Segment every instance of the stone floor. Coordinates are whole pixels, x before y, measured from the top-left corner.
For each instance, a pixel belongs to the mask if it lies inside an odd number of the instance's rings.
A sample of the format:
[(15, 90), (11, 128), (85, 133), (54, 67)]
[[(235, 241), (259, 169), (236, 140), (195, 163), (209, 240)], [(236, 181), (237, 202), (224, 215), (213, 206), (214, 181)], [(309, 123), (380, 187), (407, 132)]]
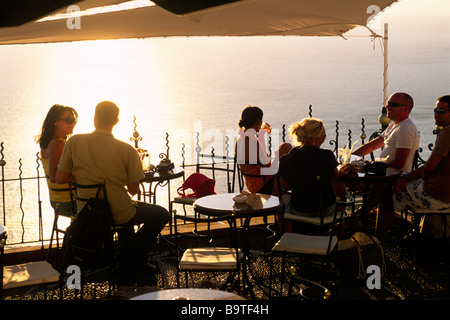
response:
[[(449, 262), (444, 253), (436, 244), (419, 245), (415, 261), (400, 245), (400, 240), (403, 236), (404, 229), (394, 224), (383, 246), (385, 257), (386, 271), (382, 278), (380, 289), (368, 289), (365, 279), (359, 280), (338, 278), (335, 286), (331, 288), (331, 300), (358, 300), (362, 301), (375, 300), (406, 300), (446, 300), (450, 298), (449, 290), (450, 286), (449, 267)], [(149, 263), (155, 267), (153, 271), (147, 274), (147, 281), (138, 284), (122, 279), (114, 284), (110, 295), (108, 295), (108, 284), (102, 277), (94, 276), (90, 279), (97, 283), (88, 283), (84, 286), (83, 296), (72, 290), (64, 289), (63, 296), (65, 300), (125, 300), (152, 291), (176, 287), (176, 259), (174, 253), (169, 250), (165, 242), (160, 242), (149, 256)], [(251, 234), (251, 244), (252, 252), (251, 269), (264, 284), (268, 283), (269, 268), (268, 259), (264, 255), (264, 232), (256, 228)], [(206, 274), (201, 274), (194, 278), (190, 279), (190, 287), (219, 288), (227, 277), (221, 273), (211, 277)], [(43, 291), (40, 287), (33, 287), (4, 294), (4, 300), (39, 300), (44, 298)], [(316, 280), (318, 275), (316, 266), (306, 266), (300, 260), (291, 260), (292, 265), (296, 267), (297, 273), (309, 280)], [(239, 294), (250, 300), (266, 301), (270, 300), (262, 289), (255, 285), (253, 294), (238, 292), (237, 287), (224, 289)], [(49, 286), (47, 290), (47, 299), (59, 299), (57, 288)], [(269, 250), (277, 240), (276, 236), (269, 239), (265, 245)], [(299, 288), (308, 289), (308, 285), (301, 284)], [(316, 292), (314, 298), (322, 298), (321, 294)]]

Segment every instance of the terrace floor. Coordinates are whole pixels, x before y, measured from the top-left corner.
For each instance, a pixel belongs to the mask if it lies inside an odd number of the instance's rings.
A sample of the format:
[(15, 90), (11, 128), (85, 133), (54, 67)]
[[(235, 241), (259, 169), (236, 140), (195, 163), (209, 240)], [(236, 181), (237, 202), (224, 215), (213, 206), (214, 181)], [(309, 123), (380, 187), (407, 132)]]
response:
[[(343, 300), (446, 300), (450, 298), (450, 292), (449, 261), (437, 244), (419, 245), (415, 262), (400, 246), (400, 240), (405, 230), (396, 224), (392, 226), (386, 241), (383, 245), (385, 257), (386, 271), (382, 278), (381, 289), (368, 289), (365, 279), (360, 280), (338, 277), (336, 286), (332, 290), (332, 299)], [(149, 255), (148, 262), (155, 267), (153, 272), (148, 273), (146, 280), (138, 283), (125, 279), (120, 279), (114, 284), (110, 297), (107, 293), (107, 282), (101, 277), (92, 276), (92, 282), (87, 282), (83, 288), (83, 297), (73, 290), (64, 289), (63, 300), (126, 300), (148, 292), (176, 287), (176, 257), (162, 239)], [(269, 267), (264, 251), (265, 247), (269, 251), (278, 239), (276, 236), (268, 239), (265, 245), (263, 240), (267, 234), (263, 228), (253, 228), (250, 235), (252, 252), (251, 268), (264, 283), (268, 279)], [(39, 300), (44, 298), (42, 287), (32, 287), (23, 289), (12, 290), (4, 292), (4, 300)], [(212, 277), (205, 274), (200, 274), (190, 280), (190, 287), (199, 287), (216, 289), (223, 284), (225, 277), (222, 273)], [(238, 292), (236, 288), (226, 288), (225, 290), (239, 294), (250, 300), (269, 300), (263, 289), (255, 285), (253, 294)], [(302, 276), (310, 280), (315, 280), (318, 275), (317, 268), (304, 266), (300, 262), (296, 268)], [(47, 291), (47, 299), (59, 299), (57, 287), (48, 286)], [(251, 224), (255, 227), (263, 227), (261, 220), (256, 220)], [(188, 225), (180, 232), (189, 232), (192, 227)], [(168, 227), (162, 234), (168, 236)], [(369, 230), (373, 225), (373, 221), (369, 222)]]

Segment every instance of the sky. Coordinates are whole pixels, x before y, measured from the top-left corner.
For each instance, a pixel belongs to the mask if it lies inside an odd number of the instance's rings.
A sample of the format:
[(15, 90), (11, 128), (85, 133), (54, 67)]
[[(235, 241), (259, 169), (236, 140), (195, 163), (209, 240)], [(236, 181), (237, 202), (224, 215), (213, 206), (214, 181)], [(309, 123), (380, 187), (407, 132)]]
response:
[[(393, 33), (395, 36), (400, 35), (407, 38), (416, 37), (418, 41), (424, 40), (424, 37), (431, 38), (447, 36), (450, 44), (450, 0), (400, 0), (384, 11), (375, 19), (379, 21), (378, 26), (382, 26), (385, 22), (389, 22), (389, 34)], [(377, 30), (381, 33), (383, 30)]]

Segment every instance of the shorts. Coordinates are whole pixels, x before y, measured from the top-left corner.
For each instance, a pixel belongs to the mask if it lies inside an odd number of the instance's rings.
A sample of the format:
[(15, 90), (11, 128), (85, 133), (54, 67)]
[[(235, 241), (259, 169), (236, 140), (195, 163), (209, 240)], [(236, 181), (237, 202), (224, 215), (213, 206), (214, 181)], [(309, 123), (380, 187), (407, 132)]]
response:
[(394, 194), (393, 198), (394, 206), (395, 211), (401, 211), (407, 206), (415, 208), (427, 209), (434, 210), (439, 210), (443, 209), (450, 208), (450, 203), (443, 202), (428, 195), (426, 191), (423, 187), (424, 183), (423, 179), (418, 179), (408, 183), (405, 189), (402, 193), (398, 194)]

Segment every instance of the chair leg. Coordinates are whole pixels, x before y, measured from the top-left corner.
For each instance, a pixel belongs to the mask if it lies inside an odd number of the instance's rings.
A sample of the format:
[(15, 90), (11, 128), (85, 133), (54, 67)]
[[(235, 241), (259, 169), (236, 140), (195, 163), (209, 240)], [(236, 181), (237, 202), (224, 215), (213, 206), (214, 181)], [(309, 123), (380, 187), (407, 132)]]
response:
[(172, 228), (173, 212), (173, 204), (170, 200), (169, 203), (169, 211), (168, 209), (169, 215), (169, 228), (170, 236), (171, 238), (173, 234), (172, 232)]
[(47, 254), (46, 260), (49, 261), (50, 259), (50, 255), (52, 247), (54, 234), (56, 232), (57, 234), (57, 224), (58, 216), (55, 214), (54, 220), (51, 233), (50, 241), (48, 249)]

